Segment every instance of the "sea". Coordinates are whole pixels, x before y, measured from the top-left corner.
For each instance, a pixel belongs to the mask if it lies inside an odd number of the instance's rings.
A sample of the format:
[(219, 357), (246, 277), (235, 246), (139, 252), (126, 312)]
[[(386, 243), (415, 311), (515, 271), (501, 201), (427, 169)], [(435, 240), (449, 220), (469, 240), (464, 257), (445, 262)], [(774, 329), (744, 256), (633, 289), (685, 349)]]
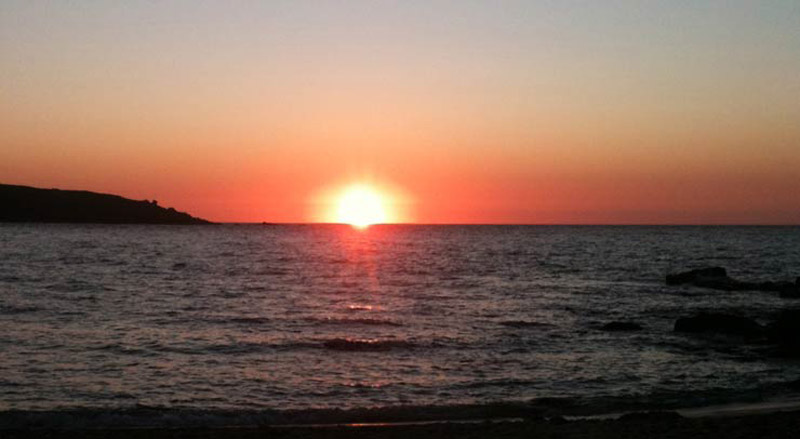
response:
[[(671, 408), (768, 399), (791, 393), (800, 387), (800, 360), (771, 355), (761, 341), (673, 332), (676, 319), (707, 311), (744, 315), (766, 325), (780, 310), (800, 305), (771, 292), (727, 291), (664, 284), (667, 273), (708, 266), (724, 266), (733, 278), (754, 281), (794, 281), (800, 274), (800, 227), (735, 226), (527, 226), (377, 225), (361, 230), (344, 225), (288, 225), (232, 224), (195, 226), (39, 224), (0, 224), (0, 428), (42, 426), (108, 426), (255, 425), (340, 422), (355, 419), (417, 419), (421, 417), (524, 416), (528, 413), (595, 413), (642, 408)], [(638, 323), (641, 331), (607, 332), (602, 326), (613, 321)]]

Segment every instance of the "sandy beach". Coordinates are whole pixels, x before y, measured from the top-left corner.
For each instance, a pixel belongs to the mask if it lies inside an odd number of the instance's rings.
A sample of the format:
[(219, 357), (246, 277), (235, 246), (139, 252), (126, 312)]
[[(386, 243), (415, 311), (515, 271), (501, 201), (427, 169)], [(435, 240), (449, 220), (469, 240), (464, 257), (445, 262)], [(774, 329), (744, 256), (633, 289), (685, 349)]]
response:
[(545, 419), (428, 422), (412, 423), (368, 423), (360, 424), (195, 428), (111, 428), (2, 430), (0, 436), (10, 439), (25, 438), (118, 438), (126, 439), (197, 438), (317, 438), (321, 439), (350, 438), (476, 438), (660, 438), (785, 438), (796, 437), (800, 422), (800, 410), (795, 403), (779, 403), (721, 406), (675, 411), (647, 412), (568, 419), (558, 416)]
[(671, 412), (627, 416), (614, 420), (585, 420), (567, 421), (560, 419), (545, 421), (450, 423), (415, 425), (384, 425), (313, 427), (276, 427), (189, 429), (108, 429), (86, 430), (15, 430), (2, 432), (2, 436), (9, 439), (26, 438), (120, 438), (124, 439), (201, 438), (361, 438), (491, 438), (687, 438), (786, 438), (795, 437), (800, 426), (800, 411), (719, 417), (687, 418)]

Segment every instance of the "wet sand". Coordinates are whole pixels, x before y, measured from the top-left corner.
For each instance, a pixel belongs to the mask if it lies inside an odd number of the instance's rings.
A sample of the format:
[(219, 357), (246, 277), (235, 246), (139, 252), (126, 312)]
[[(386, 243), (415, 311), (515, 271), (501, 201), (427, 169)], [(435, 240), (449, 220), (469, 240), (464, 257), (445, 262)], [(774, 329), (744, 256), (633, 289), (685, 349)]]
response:
[(25, 438), (108, 438), (134, 439), (245, 438), (312, 438), (327, 439), (350, 438), (362, 439), (383, 438), (564, 438), (646, 438), (650, 439), (707, 438), (735, 439), (740, 438), (784, 438), (797, 437), (800, 432), (800, 410), (763, 413), (759, 411), (715, 416), (686, 417), (674, 412), (662, 412), (625, 415), (617, 419), (594, 419), (568, 420), (557, 418), (547, 420), (503, 421), (490, 421), (474, 423), (392, 424), (346, 425), (318, 427), (261, 427), (153, 429), (26, 430), (10, 430), (0, 431), (0, 436), (8, 439)]

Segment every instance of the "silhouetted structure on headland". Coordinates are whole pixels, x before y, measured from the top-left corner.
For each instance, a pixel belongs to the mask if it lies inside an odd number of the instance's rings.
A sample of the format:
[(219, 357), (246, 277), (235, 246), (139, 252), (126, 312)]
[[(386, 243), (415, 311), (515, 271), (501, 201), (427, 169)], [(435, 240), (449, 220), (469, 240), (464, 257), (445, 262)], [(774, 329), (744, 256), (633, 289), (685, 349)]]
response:
[(24, 186), (0, 184), (0, 222), (40, 222), (134, 224), (210, 224), (210, 222), (173, 209), (159, 207), (155, 201), (137, 201), (114, 195), (82, 191), (50, 189), (42, 189)]

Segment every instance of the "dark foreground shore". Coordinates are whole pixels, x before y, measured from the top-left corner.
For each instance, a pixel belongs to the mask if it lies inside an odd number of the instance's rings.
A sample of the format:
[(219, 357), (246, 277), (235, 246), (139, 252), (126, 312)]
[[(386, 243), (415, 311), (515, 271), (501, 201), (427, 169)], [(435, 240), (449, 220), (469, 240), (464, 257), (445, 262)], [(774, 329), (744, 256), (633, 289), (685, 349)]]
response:
[(327, 439), (350, 438), (362, 439), (383, 438), (564, 438), (645, 438), (651, 439), (665, 438), (723, 438), (727, 439), (744, 438), (784, 438), (797, 437), (800, 432), (800, 410), (774, 413), (690, 418), (671, 412), (632, 414), (616, 419), (566, 420), (562, 418), (511, 422), (505, 421), (470, 423), (442, 423), (415, 425), (387, 424), (327, 426), (323, 427), (261, 427), (153, 429), (11, 430), (0, 431), (0, 436), (9, 439), (26, 438), (102, 438), (138, 439), (243, 438), (312, 438)]

